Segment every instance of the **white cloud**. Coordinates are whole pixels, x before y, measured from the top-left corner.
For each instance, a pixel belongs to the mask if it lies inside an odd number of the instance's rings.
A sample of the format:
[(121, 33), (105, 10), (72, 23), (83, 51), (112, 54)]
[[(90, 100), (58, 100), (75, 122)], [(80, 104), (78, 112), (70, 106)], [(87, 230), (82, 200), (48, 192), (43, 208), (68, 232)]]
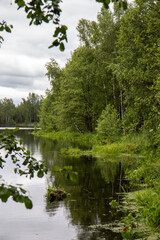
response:
[[(5, 98), (5, 97), (14, 99), (14, 102), (17, 106), (23, 97), (24, 98), (26, 99), (28, 96), (29, 92), (32, 92), (32, 89), (27, 88), (23, 88), (19, 89), (20, 88), (5, 87), (1, 87), (0, 85), (0, 88), (1, 98)], [(44, 95), (44, 91), (42, 90), (37, 90), (39, 89), (33, 91), (33, 92), (40, 95)]]
[(0, 49), (0, 98), (11, 97), (16, 102), (20, 101), (22, 97), (26, 97), (30, 91), (42, 94), (49, 87), (49, 83), (45, 75), (46, 70), (45, 65), (49, 60), (51, 58), (55, 58), (58, 63), (63, 66), (73, 50), (78, 46), (78, 41), (76, 27), (80, 18), (84, 18), (92, 20), (96, 20), (97, 13), (100, 9), (101, 5), (94, 0), (64, 0), (62, 4), (61, 3), (62, 8), (61, 23), (68, 26), (68, 41), (65, 52), (60, 52), (58, 48), (48, 49), (48, 46), (53, 42), (54, 24), (43, 24), (40, 26), (33, 26), (29, 27), (29, 22), (24, 13), (23, 9), (18, 11), (17, 12), (15, 4), (10, 5), (11, 0), (0, 0), (0, 12), (1, 20), (6, 20), (8, 24), (12, 24), (15, 25), (11, 34), (6, 33), (2, 33), (5, 39), (5, 40)]

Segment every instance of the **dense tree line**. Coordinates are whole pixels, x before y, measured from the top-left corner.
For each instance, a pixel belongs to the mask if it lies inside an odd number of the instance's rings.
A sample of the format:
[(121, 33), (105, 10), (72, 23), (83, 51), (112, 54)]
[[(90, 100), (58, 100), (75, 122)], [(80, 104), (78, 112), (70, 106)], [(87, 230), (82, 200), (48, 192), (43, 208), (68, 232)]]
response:
[(135, 0), (133, 4), (125, 11), (115, 4), (113, 12), (103, 7), (97, 17), (97, 22), (81, 19), (77, 27), (80, 41), (80, 45), (72, 54), (64, 68), (60, 68), (54, 59), (47, 63), (47, 75), (51, 84), (51, 90), (47, 92), (47, 96), (42, 105), (40, 115), (40, 119), (41, 127), (45, 130), (64, 130), (84, 132), (92, 132), (97, 131), (108, 135), (111, 128), (113, 133), (127, 133), (141, 131), (145, 131), (149, 134), (158, 131), (160, 122), (159, 118), (160, 108), (159, 100), (160, 84), (160, 33), (159, 29), (160, 23), (160, 2), (152, 0)]
[(38, 114), (39, 114), (40, 107), (42, 103), (43, 98), (37, 94), (33, 93), (29, 93), (27, 99), (22, 98), (22, 102), (17, 106), (14, 104), (12, 99), (10, 98), (5, 98), (0, 100), (0, 125), (13, 125), (25, 123), (26, 124), (30, 123), (39, 122), (39, 118)]

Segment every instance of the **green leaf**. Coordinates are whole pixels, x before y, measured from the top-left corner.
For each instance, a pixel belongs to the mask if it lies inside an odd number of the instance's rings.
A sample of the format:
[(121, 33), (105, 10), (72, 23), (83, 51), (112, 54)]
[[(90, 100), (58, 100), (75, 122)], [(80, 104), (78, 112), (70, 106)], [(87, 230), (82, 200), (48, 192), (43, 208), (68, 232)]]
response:
[(41, 178), (44, 176), (44, 172), (40, 170), (41, 171), (38, 171), (37, 175), (40, 179)]
[(1, 26), (0, 29), (0, 31), (3, 31), (4, 30), (4, 26)]
[(5, 26), (5, 30), (10, 33), (11, 33), (11, 29), (7, 26)]
[(25, 2), (22, 0), (15, 0), (15, 2), (18, 6), (18, 9), (20, 9), (20, 8), (25, 6)]
[(59, 46), (60, 44), (60, 43), (57, 38), (52, 44), (54, 46)]
[(20, 188), (20, 190), (23, 194), (27, 193), (25, 192), (27, 191), (22, 188)]
[(27, 18), (31, 18), (32, 16), (32, 11), (30, 11), (27, 16)]
[(53, 37), (57, 37), (60, 32), (61, 32), (61, 28), (59, 27), (57, 27), (54, 33)]
[(61, 33), (66, 34), (67, 26), (66, 25), (62, 25), (60, 29), (61, 31)]
[(27, 209), (32, 209), (33, 205), (31, 200), (27, 197), (25, 197), (24, 200), (25, 205)]
[(1, 202), (7, 202), (7, 201), (9, 197), (8, 195), (3, 195), (1, 197), (0, 195), (0, 199), (3, 201)]
[(61, 42), (59, 47), (60, 51), (64, 51), (65, 49), (64, 43)]
[(26, 160), (23, 162), (24, 167), (25, 166), (29, 163), (28, 159), (24, 159)]

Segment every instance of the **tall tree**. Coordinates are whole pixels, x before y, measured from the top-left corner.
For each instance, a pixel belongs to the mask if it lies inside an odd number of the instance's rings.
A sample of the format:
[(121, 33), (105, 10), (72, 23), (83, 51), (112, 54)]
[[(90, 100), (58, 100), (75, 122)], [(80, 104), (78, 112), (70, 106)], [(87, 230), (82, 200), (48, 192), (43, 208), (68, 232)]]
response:
[(33, 93), (29, 93), (27, 99), (22, 98), (22, 102), (19, 104), (17, 108), (19, 117), (18, 121), (21, 122), (30, 123), (37, 122), (39, 121), (39, 117), (38, 117), (41, 104), (42, 104), (42, 96), (40, 96), (37, 94)]
[(136, 131), (144, 125), (149, 127), (156, 126), (158, 118), (157, 113), (159, 110), (159, 103), (156, 97), (157, 96), (155, 86), (156, 86), (159, 72), (158, 54), (158, 47), (160, 36), (159, 25), (160, 27), (160, 2), (151, 0), (141, 1), (143, 0), (136, 0), (136, 4), (134, 7), (130, 7), (126, 13), (121, 19), (120, 29), (117, 44), (118, 51), (117, 62), (114, 67), (114, 72), (121, 84), (123, 89), (123, 97), (125, 100), (125, 114), (124, 119), (126, 127), (131, 130)]
[(6, 125), (14, 124), (15, 120), (16, 110), (16, 108), (14, 104), (12, 99), (11, 98), (7, 99), (9, 98), (5, 98), (1, 100), (0, 101), (0, 123)]
[(62, 72), (58, 64), (54, 59), (50, 59), (50, 63), (49, 61), (46, 65), (47, 72), (46, 75), (46, 77), (47, 75), (51, 85), (51, 90), (47, 90), (46, 93), (46, 98), (45, 98), (41, 107), (40, 115), (40, 124), (42, 128), (49, 131), (54, 129), (55, 131), (57, 128), (57, 116), (58, 118), (57, 108), (59, 100), (60, 90), (60, 84)]

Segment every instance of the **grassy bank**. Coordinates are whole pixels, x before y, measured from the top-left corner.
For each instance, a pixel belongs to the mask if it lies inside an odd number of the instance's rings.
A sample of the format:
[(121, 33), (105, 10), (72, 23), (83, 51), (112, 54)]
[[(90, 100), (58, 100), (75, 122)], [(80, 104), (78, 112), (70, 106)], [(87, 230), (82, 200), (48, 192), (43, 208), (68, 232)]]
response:
[(67, 154), (71, 154), (73, 155), (78, 153), (98, 155), (113, 154), (140, 154), (145, 155), (147, 154), (150, 147), (150, 144), (146, 136), (142, 134), (141, 135), (135, 134), (131, 136), (130, 135), (124, 136), (120, 136), (119, 139), (114, 142), (112, 142), (107, 139), (103, 140), (99, 138), (96, 134), (86, 133), (88, 134), (83, 134), (71, 132), (63, 132), (65, 131), (58, 132), (54, 131), (50, 132), (45, 132), (41, 130), (34, 132), (34, 135), (43, 137), (58, 141), (59, 142), (64, 142), (68, 143), (68, 144), (67, 148), (62, 150)]
[(44, 137), (49, 139), (56, 140), (59, 142), (63, 143), (63, 142), (67, 143), (69, 149), (69, 147), (70, 147), (82, 149), (91, 149), (94, 144), (96, 144), (97, 140), (97, 139), (96, 135), (90, 134), (91, 133), (86, 134), (82, 134), (71, 132), (67, 132), (63, 131), (59, 132), (54, 131), (50, 132), (45, 132), (41, 130), (34, 132), (34, 135)]

